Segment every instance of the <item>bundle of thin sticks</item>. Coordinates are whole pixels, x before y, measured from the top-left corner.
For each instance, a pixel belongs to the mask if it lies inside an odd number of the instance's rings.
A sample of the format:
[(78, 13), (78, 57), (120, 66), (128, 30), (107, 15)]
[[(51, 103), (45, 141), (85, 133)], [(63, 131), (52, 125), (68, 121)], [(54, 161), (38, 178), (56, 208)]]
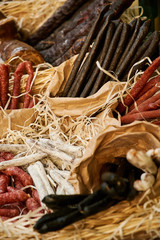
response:
[[(150, 20), (142, 21), (141, 18), (134, 19), (131, 23), (127, 24), (119, 20), (112, 20), (116, 18), (109, 14), (111, 10), (107, 8), (102, 11), (96, 21), (87, 37), (74, 66), (65, 86), (64, 90), (62, 94), (63, 97), (86, 97), (95, 93), (108, 81), (113, 80), (113, 78), (106, 74), (97, 67), (97, 60), (102, 67), (103, 68), (110, 72), (113, 72), (120, 81), (126, 81), (128, 73), (131, 67), (138, 61), (146, 57), (148, 57), (152, 59), (156, 52), (160, 38), (159, 32), (155, 31), (150, 34), (149, 30), (150, 26)], [(133, 76), (137, 69), (141, 69), (145, 66), (146, 62), (144, 61), (139, 65), (135, 66), (132, 72)], [(101, 29), (97, 33), (97, 29)], [(97, 35), (95, 38), (95, 33)], [(92, 43), (92, 47), (90, 47)]]

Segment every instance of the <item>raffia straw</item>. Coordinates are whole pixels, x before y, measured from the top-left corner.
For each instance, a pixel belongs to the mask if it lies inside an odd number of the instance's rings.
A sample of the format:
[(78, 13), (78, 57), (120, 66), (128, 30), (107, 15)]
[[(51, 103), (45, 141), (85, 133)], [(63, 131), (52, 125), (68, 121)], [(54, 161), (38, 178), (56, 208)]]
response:
[[(41, 215), (37, 212), (32, 213), (16, 217), (16, 222), (10, 222), (14, 219), (3, 222), (0, 222), (0, 239), (35, 239), (39, 240), (46, 239), (46, 240), (53, 239), (91, 239), (95, 240), (106, 239), (117, 239), (129, 236), (135, 236), (139, 233), (143, 232), (142, 237), (149, 236), (158, 236), (158, 232), (160, 220), (159, 212), (160, 206), (160, 199), (158, 198), (150, 202), (143, 207), (136, 204), (130, 204), (125, 201), (114, 206), (107, 210), (85, 219), (70, 226), (60, 231), (45, 234), (41, 235), (33, 230), (33, 227), (37, 219)], [(35, 107), (36, 112), (38, 113), (35, 122), (26, 127), (23, 128), (19, 131), (14, 131), (9, 129), (8, 133), (4, 137), (1, 141), (3, 143), (24, 143), (26, 138), (31, 138), (36, 139), (40, 137), (42, 138), (47, 136), (52, 138), (53, 134), (57, 134), (63, 138), (63, 140), (76, 145), (81, 145), (86, 147), (90, 139), (101, 130), (105, 127), (101, 122), (93, 122), (96, 118), (84, 116), (73, 118), (70, 116), (57, 117), (51, 110), (45, 97), (43, 97), (39, 94), (40, 101), (38, 103)], [(106, 107), (108, 116), (110, 112), (108, 106), (115, 103), (120, 93), (114, 93), (114, 88), (106, 100)], [(47, 158), (42, 161), (47, 165)], [(48, 164), (48, 169), (52, 167), (49, 162)], [(123, 208), (123, 213), (119, 210)], [(46, 71), (52, 71), (48, 69)]]
[[(73, 224), (60, 231), (43, 234), (42, 236), (33, 230), (33, 226), (36, 221), (35, 217), (39, 217), (41, 216), (38, 212), (34, 212), (29, 214), (25, 216), (16, 217), (17, 221), (13, 224), (9, 219), (4, 223), (0, 221), (1, 237), (2, 235), (4, 240), (7, 235), (11, 240), (15, 237), (20, 240), (19, 235), (23, 233), (23, 239), (47, 239), (45, 240), (54, 239), (72, 239), (76, 240), (81, 239), (91, 239), (98, 240), (105, 239), (109, 240), (116, 239), (124, 239), (128, 237), (128, 239), (137, 239), (138, 235), (144, 238), (140, 239), (147, 239), (144, 237), (149, 237), (148, 239), (155, 239), (155, 237), (159, 237), (160, 211), (160, 198), (156, 199), (151, 201), (147, 208), (142, 207), (144, 206), (139, 207), (135, 204), (131, 204), (125, 201), (121, 202), (118, 204), (106, 210), (95, 215)], [(123, 215), (120, 210), (123, 209)], [(25, 226), (29, 223), (29, 227)]]
[[(47, 63), (43, 63), (34, 67), (34, 78), (33, 78), (31, 86), (32, 86), (32, 95), (39, 94), (44, 94), (47, 88), (49, 83), (53, 80), (53, 77), (55, 73), (55, 68), (51, 65)], [(21, 83), (20, 93), (22, 93), (17, 97), (23, 96), (25, 92), (26, 83), (27, 77), (28, 79), (28, 74), (26, 74), (22, 76)], [(9, 92), (12, 93), (13, 87), (14, 73), (10, 73), (10, 77)], [(12, 60), (14, 60), (13, 58)]]
[(34, 32), (52, 15), (59, 7), (63, 5), (66, 0), (57, 0), (59, 1), (53, 0), (37, 0), (39, 1), (33, 0), (17, 0), (15, 1), (4, 1), (0, 2), (0, 8), (3, 13), (7, 16), (11, 16), (14, 17), (18, 25), (28, 36)]

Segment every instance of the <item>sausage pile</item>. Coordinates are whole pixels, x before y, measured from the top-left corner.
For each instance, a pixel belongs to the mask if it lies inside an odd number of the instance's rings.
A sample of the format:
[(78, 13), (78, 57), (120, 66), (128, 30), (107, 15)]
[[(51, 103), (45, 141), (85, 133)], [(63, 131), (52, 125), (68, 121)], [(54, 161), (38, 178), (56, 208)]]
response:
[[(28, 43), (32, 45), (35, 49), (41, 53), (45, 60), (45, 61), (50, 63), (54, 66), (57, 66), (68, 59), (74, 55), (78, 54), (92, 25), (96, 18), (99, 12), (109, 0), (93, 0), (83, 1), (81, 0), (77, 1), (71, 0), (73, 1), (66, 1), (62, 7), (59, 10), (58, 19), (56, 16), (57, 13), (54, 13), (52, 17), (45, 22), (36, 33), (35, 33), (28, 39)], [(63, 17), (64, 11), (66, 20), (60, 25), (56, 26), (56, 22), (61, 20)]]
[[(38, 193), (36, 189), (32, 188), (33, 184), (33, 180), (29, 174), (19, 167), (12, 166), (2, 171), (0, 171), (0, 216), (2, 220), (5, 220), (22, 214), (26, 214), (29, 211), (33, 211), (41, 206)], [(8, 152), (0, 152), (0, 162), (10, 160), (15, 156), (12, 153)], [(26, 188), (23, 190), (24, 186)]]
[[(129, 24), (123, 22), (119, 20), (109, 20), (109, 18), (104, 21), (105, 14), (110, 11), (106, 9), (102, 11), (99, 17), (92, 28), (82, 48), (78, 57), (75, 62), (74, 66), (68, 79), (61, 97), (86, 97), (96, 93), (106, 82), (113, 80), (113, 78), (107, 75), (99, 69), (97, 65), (97, 60), (103, 68), (111, 73), (113, 72), (117, 78), (121, 81), (127, 81), (127, 76), (130, 69), (135, 63), (145, 58), (146, 57), (153, 58), (157, 49), (158, 49), (158, 44), (160, 39), (160, 35), (158, 31), (155, 31), (148, 36), (149, 32), (150, 24), (150, 20), (143, 21), (139, 18), (135, 20)], [(133, 74), (138, 70), (145, 66), (146, 62), (144, 60), (140, 65), (136, 65), (131, 73)], [(93, 37), (98, 27), (100, 29), (95, 40)], [(89, 52), (87, 56), (85, 56), (92, 42), (93, 45)], [(103, 19), (102, 21), (99, 19)]]
[[(20, 63), (19, 64), (14, 73), (14, 80), (13, 87), (13, 91), (11, 94), (12, 96), (11, 101), (7, 107), (7, 109), (17, 109), (19, 106), (19, 101), (20, 87), (21, 79), (25, 69), (29, 75), (26, 83), (25, 93), (24, 97), (23, 108), (32, 108), (37, 102), (37, 100), (30, 99), (32, 98), (30, 97), (31, 91), (31, 85), (33, 78), (34, 74), (33, 70), (32, 65), (29, 61), (25, 61)], [(8, 97), (9, 89), (9, 66), (4, 64), (0, 64), (0, 105), (2, 108), (6, 108), (6, 104), (8, 104), (8, 103), (9, 95)]]
[[(117, 108), (117, 111), (122, 115), (121, 120), (121, 122), (124, 126), (124, 124), (128, 124), (136, 120), (145, 120), (150, 121), (155, 124), (160, 125), (160, 95), (159, 91), (160, 83), (160, 75), (152, 76), (160, 65), (160, 57), (157, 57), (152, 63), (144, 72), (130, 91), (126, 96), (123, 101), (123, 102), (124, 103), (120, 102)], [(126, 113), (126, 110), (128, 110), (128, 113)]]

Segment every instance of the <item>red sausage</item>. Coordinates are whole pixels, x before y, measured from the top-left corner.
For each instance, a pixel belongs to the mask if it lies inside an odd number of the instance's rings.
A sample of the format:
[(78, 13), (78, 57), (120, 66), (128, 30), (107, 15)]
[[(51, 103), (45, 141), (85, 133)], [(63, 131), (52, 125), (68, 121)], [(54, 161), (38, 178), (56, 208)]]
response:
[(7, 221), (5, 220), (11, 219), (9, 217), (1, 216), (0, 217), (2, 221)]
[(23, 185), (24, 186), (33, 185), (33, 181), (30, 175), (21, 169), (21, 168), (13, 166), (14, 167), (9, 167), (5, 170), (4, 171), (5, 174), (11, 176), (17, 176), (17, 179), (18, 177), (20, 181)]
[(24, 97), (24, 101), (23, 108), (28, 108), (30, 103), (30, 98), (29, 94), (31, 93), (31, 85), (33, 78), (34, 75), (33, 70), (31, 63), (27, 61), (26, 63), (25, 61), (25, 66), (28, 74), (29, 74), (26, 84), (26, 90), (25, 88), (26, 95)]
[(147, 111), (143, 112), (130, 114), (127, 114), (121, 117), (121, 124), (124, 125), (122, 124), (127, 124), (131, 123), (136, 120), (147, 120), (156, 118), (160, 118), (160, 109), (155, 110)]
[(6, 159), (0, 156), (0, 162), (6, 161)]
[(142, 90), (146, 83), (152, 75), (156, 69), (160, 66), (160, 56), (156, 58), (152, 63), (144, 72), (140, 78), (138, 79), (136, 83), (132, 88), (129, 93), (124, 99), (124, 105), (121, 103), (120, 102), (117, 108), (117, 112), (118, 110), (121, 114), (122, 113), (124, 112), (126, 108), (125, 106), (130, 106), (134, 101), (141, 90)]
[(28, 108), (32, 108), (33, 107), (38, 103), (38, 99), (36, 98), (35, 98), (31, 100), (29, 104)]
[(11, 209), (13, 208), (0, 208), (0, 216), (3, 216), (11, 218), (12, 217), (18, 216), (20, 213), (20, 211), (16, 208)]
[(19, 177), (15, 176), (14, 177), (14, 187), (17, 189), (22, 189), (24, 187), (20, 180), (19, 181)]
[[(24, 72), (25, 68), (26, 68), (28, 74), (29, 74), (26, 84), (26, 90), (25, 88), (26, 93), (24, 97), (24, 101), (23, 108), (28, 108), (30, 100), (30, 98), (29, 94), (31, 91), (31, 86), (32, 80), (34, 75), (32, 66), (30, 62), (28, 61), (24, 61), (26, 62), (22, 62), (18, 65), (14, 74), (14, 78), (13, 93), (13, 97), (11, 101), (10, 109), (16, 109), (18, 106), (18, 95), (20, 94), (20, 84), (21, 78)], [(17, 97), (17, 98), (13, 98), (16, 97)]]
[[(160, 87), (160, 83), (159, 83), (155, 86), (154, 86), (145, 93), (139, 98), (136, 100), (137, 107), (139, 105), (151, 97), (157, 92), (159, 91)], [(132, 104), (129, 109), (129, 112), (133, 110), (135, 108), (134, 104)]]
[(23, 191), (21, 190), (14, 190), (16, 191), (7, 192), (0, 194), (0, 205), (2, 206), (9, 203), (20, 202), (18, 201), (22, 202), (26, 201), (29, 197), (30, 196)]
[(26, 206), (28, 210), (33, 211), (37, 209), (41, 206), (34, 198), (31, 197), (27, 199), (26, 202)]
[(14, 208), (18, 209), (20, 214), (27, 214), (28, 212), (28, 210), (25, 205), (25, 202), (21, 203), (23, 202), (16, 202), (14, 203), (6, 204), (3, 206), (1, 207), (3, 208), (12, 209), (16, 209)]
[(32, 196), (41, 206), (41, 203), (38, 192), (36, 189), (33, 189), (32, 192)]
[(0, 194), (6, 192), (7, 192), (7, 187), (9, 184), (10, 180), (9, 176), (2, 174), (0, 176)]
[(147, 82), (143, 89), (139, 92), (137, 99), (140, 97), (150, 89), (155, 86), (158, 84), (156, 83), (160, 83), (160, 75), (158, 75), (158, 76), (154, 78)]
[(7, 186), (7, 191), (10, 192), (14, 192), (16, 189), (15, 188), (11, 186)]
[(23, 74), (25, 67), (25, 62), (21, 62), (17, 67), (15, 72), (14, 73), (14, 79), (13, 90), (13, 94), (12, 92), (13, 98), (11, 100), (10, 109), (16, 109), (18, 106), (18, 101), (19, 101), (18, 97), (20, 93), (20, 84), (21, 78)]
[(1, 104), (3, 108), (4, 108), (8, 100), (8, 95), (9, 79), (9, 66), (4, 64), (0, 64), (0, 88)]
[(160, 93), (157, 94), (151, 97), (142, 103), (138, 106), (138, 110), (135, 108), (127, 114), (130, 114), (138, 112), (142, 112), (150, 110), (154, 110), (154, 109), (158, 108), (157, 101), (159, 102), (160, 97)]
[(5, 160), (9, 160), (13, 159), (14, 155), (13, 153), (7, 152), (0, 152), (0, 156), (4, 158)]

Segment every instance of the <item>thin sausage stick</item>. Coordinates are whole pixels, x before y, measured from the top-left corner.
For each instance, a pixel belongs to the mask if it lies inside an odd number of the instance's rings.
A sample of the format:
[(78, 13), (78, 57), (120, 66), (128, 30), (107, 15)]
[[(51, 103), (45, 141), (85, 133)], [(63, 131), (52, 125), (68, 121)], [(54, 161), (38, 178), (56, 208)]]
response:
[(13, 97), (11, 100), (10, 110), (11, 109), (17, 109), (18, 107), (18, 101), (19, 101), (18, 97), (20, 93), (20, 84), (21, 78), (24, 72), (24, 71), (26, 67), (27, 72), (29, 75), (28, 80), (27, 78), (26, 89), (26, 93), (24, 97), (24, 101), (23, 108), (28, 108), (30, 99), (29, 95), (28, 95), (31, 91), (31, 84), (33, 77), (33, 69), (31, 63), (27, 61), (24, 62), (22, 62), (18, 65), (14, 74), (13, 95), (12, 93)]
[[(157, 50), (160, 38), (160, 35), (158, 31), (156, 31), (151, 35), (153, 35), (151, 39), (151, 41), (145, 52), (141, 55), (139, 60), (145, 59), (146, 57), (148, 58), (152, 58), (156, 52), (156, 50)], [(135, 74), (137, 70), (140, 70), (144, 68), (147, 62), (146, 60), (144, 61), (143, 61), (139, 64), (134, 66), (131, 73), (130, 78), (132, 78)], [(127, 81), (128, 73), (133, 64), (129, 66), (126, 70), (122, 79), (122, 81)], [(137, 60), (138, 62), (138, 59)], [(135, 61), (134, 62), (135, 64)]]
[(32, 69), (32, 64), (29, 62), (25, 62), (25, 67), (27, 71), (27, 72), (29, 75), (26, 83), (26, 87), (25, 91), (26, 93), (24, 97), (23, 109), (24, 108), (28, 108), (29, 106), (30, 101), (30, 97), (29, 95), (31, 92), (31, 84), (34, 76), (33, 67)]
[(128, 64), (130, 64), (130, 62), (136, 53), (136, 52), (138, 48), (142, 43), (142, 42), (148, 33), (149, 32), (150, 22), (152, 21), (148, 20), (146, 21), (145, 21), (141, 27), (140, 26), (139, 32), (134, 41), (133, 45), (131, 47), (129, 52), (128, 53), (128, 54), (125, 59), (119, 67), (115, 72), (119, 78), (119, 80), (126, 69)]
[(75, 79), (74, 83), (71, 88), (67, 95), (69, 97), (75, 97), (79, 96), (81, 89), (82, 85), (83, 85), (86, 78), (87, 74), (90, 70), (90, 67), (93, 62), (96, 58), (97, 52), (101, 45), (104, 37), (106, 33), (108, 25), (109, 25), (109, 20), (105, 22), (98, 34), (96, 38), (92, 48), (83, 64), (78, 74), (76, 79)]
[(149, 108), (152, 109), (156, 109), (160, 107), (160, 99), (158, 99), (158, 100), (152, 103), (148, 104)]
[(30, 102), (28, 108), (32, 108), (33, 107), (38, 103), (38, 99), (37, 98), (33, 98)]
[[(115, 26), (113, 22), (112, 21), (109, 25), (106, 35), (104, 43), (104, 45), (101, 52), (99, 62), (101, 66), (105, 57), (106, 53), (107, 52), (113, 36), (115, 28)], [(87, 97), (91, 89), (91, 88), (95, 81), (97, 76), (98, 75), (100, 70), (98, 70), (100, 69), (96, 66), (93, 71), (93, 72), (89, 78), (89, 79), (82, 92), (80, 96), (81, 97)]]
[(78, 58), (77, 58), (70, 75), (65, 86), (64, 90), (62, 94), (62, 97), (65, 97), (67, 94), (69, 90), (72, 85), (77, 74), (78, 70), (89, 47), (94, 37), (98, 27), (99, 27), (100, 23), (102, 20), (105, 14), (109, 7), (110, 6), (106, 6), (102, 11), (96, 20), (89, 33), (87, 37), (79, 54)]
[(142, 22), (141, 18), (137, 18), (139, 19), (136, 19), (136, 23), (134, 31), (127, 45), (125, 50), (124, 51), (122, 56), (117, 66), (115, 71), (117, 71), (123, 62), (127, 55), (130, 49), (134, 42), (139, 30), (140, 26), (141, 26)]
[(13, 90), (13, 94), (12, 92), (13, 98), (11, 100), (10, 109), (16, 109), (18, 108), (18, 104), (19, 100), (18, 97), (20, 93), (20, 85), (21, 77), (22, 77), (25, 66), (25, 62), (21, 62), (17, 67), (15, 72), (14, 73), (14, 79)]
[(4, 109), (5, 107), (5, 106), (8, 100), (8, 96), (9, 80), (9, 66), (4, 64), (0, 64), (0, 88), (1, 104)]
[(148, 40), (145, 40), (139, 48), (138, 48), (136, 53), (129, 65), (128, 69), (132, 69), (131, 68), (134, 64), (135, 63), (144, 58), (142, 58), (143, 55), (149, 47), (152, 42), (152, 41), (158, 43), (159, 41), (159, 35), (158, 31), (156, 31), (152, 33), (147, 39)]
[[(135, 103), (136, 103), (137, 107), (139, 105), (149, 98), (153, 96), (156, 92), (160, 90), (160, 83), (159, 83), (155, 86), (154, 86), (148, 91), (139, 98), (137, 99)], [(135, 108), (135, 104), (132, 104), (129, 108), (129, 113), (131, 111)]]
[(156, 110), (148, 111), (143, 112), (130, 114), (126, 114), (126, 115), (121, 117), (121, 123), (122, 125), (131, 123), (136, 120), (147, 120), (156, 118), (160, 118), (160, 109)]
[[(63, 152), (70, 154), (68, 155), (72, 155), (76, 158), (81, 157), (83, 156), (84, 148), (80, 146), (75, 146), (64, 142), (64, 141), (57, 137), (56, 140), (52, 140), (43, 138), (39, 138), (38, 142), (39, 142), (40, 145), (44, 145), (46, 148), (47, 146), (54, 149), (55, 148), (62, 151)], [(29, 142), (29, 140), (26, 141)]]
[(146, 83), (146, 84), (140, 93), (138, 94), (137, 99), (139, 98), (144, 94), (150, 89), (156, 85), (156, 84), (160, 83), (160, 75), (158, 75), (158, 76), (152, 79)]
[[(117, 45), (117, 40), (118, 42), (122, 31), (123, 25), (123, 23), (120, 23), (117, 27), (114, 34), (110, 45), (104, 60), (102, 66), (103, 69), (107, 69), (108, 68), (115, 51), (115, 49)], [(90, 93), (90, 95), (94, 94), (101, 86), (104, 78), (105, 78), (105, 76), (104, 72), (100, 71), (100, 72), (92, 89)]]
[(160, 98), (160, 93), (157, 94), (151, 97), (142, 103), (136, 108), (135, 108), (130, 112), (128, 114), (136, 113), (138, 112), (142, 112), (150, 110), (153, 110), (157, 108), (158, 107), (157, 103)]
[[(121, 35), (118, 44), (117, 42), (117, 47), (116, 47), (114, 55), (108, 69), (107, 70), (111, 72), (112, 70), (114, 73), (117, 64), (118, 64), (119, 59), (120, 59), (127, 41), (127, 38), (129, 34), (130, 29), (128, 24), (127, 23), (123, 23), (123, 27)], [(108, 80), (109, 82), (110, 77), (107, 75), (106, 75), (102, 84), (102, 85), (106, 83)]]
[(160, 120), (156, 120), (158, 121), (152, 121), (153, 124), (160, 126)]
[(125, 111), (126, 107), (127, 106), (131, 105), (138, 94), (145, 85), (148, 80), (152, 75), (156, 69), (160, 66), (160, 57), (157, 57), (152, 63), (144, 72), (141, 77), (137, 80), (136, 84), (135, 84), (127, 95), (124, 99), (124, 106), (123, 103), (119, 103), (118, 108), (117, 106), (117, 111), (120, 111), (118, 112), (123, 113)]
[(14, 190), (16, 191), (8, 192), (0, 194), (0, 205), (2, 206), (9, 203), (20, 202), (18, 201), (22, 202), (26, 201), (29, 197), (30, 196), (23, 191), (21, 190)]
[(46, 195), (50, 194), (54, 194), (53, 188), (51, 186), (49, 182), (45, 171), (43, 166), (41, 162), (36, 162), (28, 167), (27, 169), (33, 180), (37, 190), (38, 191), (40, 200), (42, 201), (42, 200)]

